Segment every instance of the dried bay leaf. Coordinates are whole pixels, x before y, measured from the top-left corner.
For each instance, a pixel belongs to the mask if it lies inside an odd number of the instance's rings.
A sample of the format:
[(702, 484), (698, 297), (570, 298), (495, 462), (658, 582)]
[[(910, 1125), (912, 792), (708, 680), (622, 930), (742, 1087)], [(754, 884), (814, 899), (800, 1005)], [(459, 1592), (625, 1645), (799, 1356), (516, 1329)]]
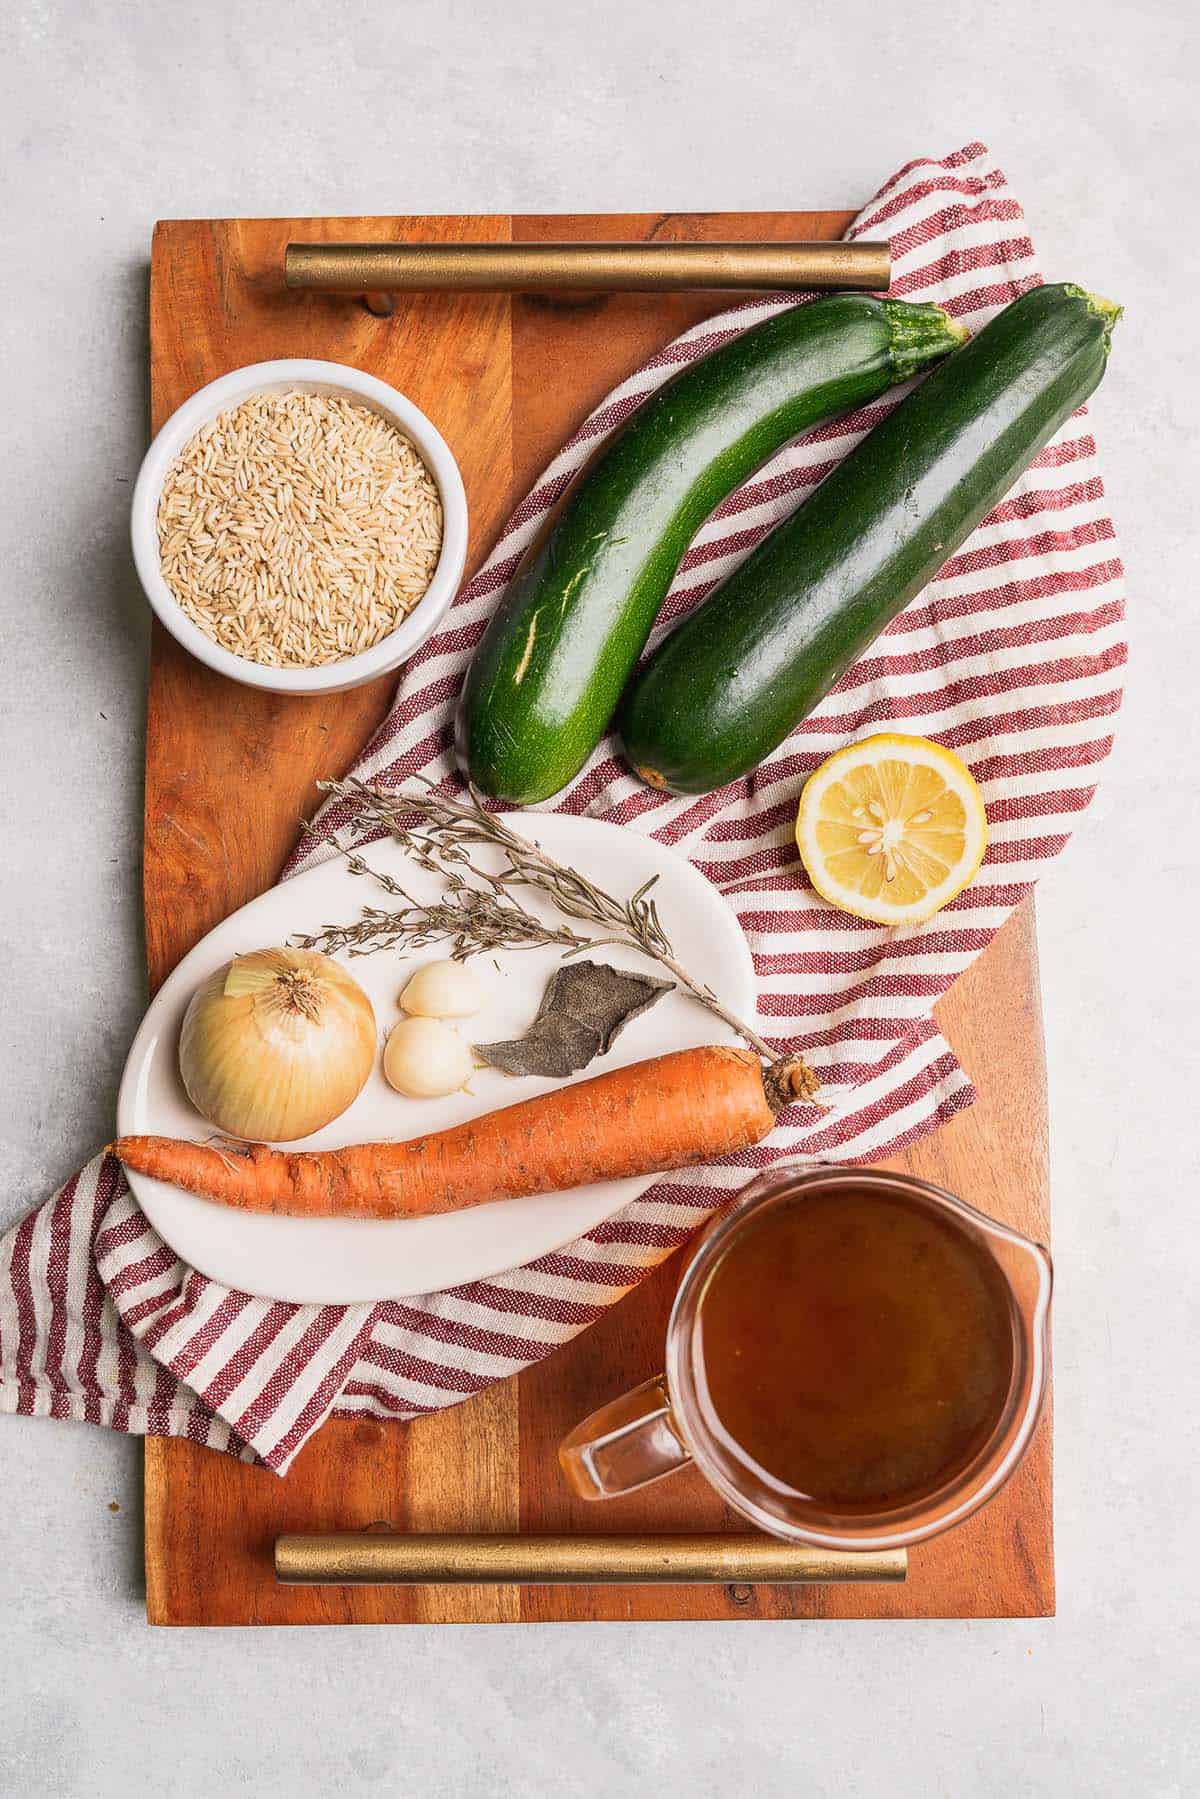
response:
[(623, 1027), (674, 986), (673, 982), (617, 969), (607, 964), (584, 960), (564, 964), (551, 977), (532, 1025), (521, 1038), (474, 1046), (482, 1061), (508, 1074), (566, 1078), (609, 1049)]
[(594, 1032), (577, 1021), (560, 1017), (551, 1017), (534, 1024), (524, 1038), (474, 1046), (477, 1055), (486, 1063), (509, 1075), (534, 1075), (562, 1078), (586, 1066), (597, 1052), (597, 1039)]

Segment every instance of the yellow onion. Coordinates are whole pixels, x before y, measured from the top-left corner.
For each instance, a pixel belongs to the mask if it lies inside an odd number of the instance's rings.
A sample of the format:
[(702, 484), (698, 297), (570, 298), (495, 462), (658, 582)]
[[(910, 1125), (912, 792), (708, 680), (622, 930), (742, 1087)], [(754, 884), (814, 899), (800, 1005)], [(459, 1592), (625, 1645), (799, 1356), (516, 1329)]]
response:
[(372, 1070), (377, 1038), (373, 1008), (363, 989), (338, 963), (321, 953), (285, 947), (258, 951), (234, 959), (207, 979), (192, 998), (182, 1025), (179, 1066), (190, 1101), (222, 1133), (247, 1139), (286, 1142), (310, 1135), (340, 1115), (357, 1097)]

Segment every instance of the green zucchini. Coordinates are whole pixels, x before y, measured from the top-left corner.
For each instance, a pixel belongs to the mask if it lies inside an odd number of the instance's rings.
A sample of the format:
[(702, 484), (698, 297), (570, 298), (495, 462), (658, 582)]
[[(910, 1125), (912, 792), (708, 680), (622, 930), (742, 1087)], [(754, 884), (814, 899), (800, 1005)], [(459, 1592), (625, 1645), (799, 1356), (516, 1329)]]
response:
[(785, 310), (696, 361), (648, 398), (575, 483), (550, 527), (526, 557), (486, 630), (468, 673), (457, 722), (458, 757), (475, 786), (488, 794), (521, 804), (544, 800), (563, 788), (580, 770), (607, 727), (688, 544), (708, 514), (768, 456), (815, 423), (869, 402), (950, 351), (966, 334), (940, 308), (843, 293)]
[(654, 787), (697, 794), (722, 787), (756, 767), (819, 702), (882, 630), (936, 574), (1102, 378), (1119, 308), (1070, 284), (1035, 288), (1014, 302), (898, 405), (785, 521), (660, 645), (630, 686), (617, 721), (625, 754), (640, 776)]

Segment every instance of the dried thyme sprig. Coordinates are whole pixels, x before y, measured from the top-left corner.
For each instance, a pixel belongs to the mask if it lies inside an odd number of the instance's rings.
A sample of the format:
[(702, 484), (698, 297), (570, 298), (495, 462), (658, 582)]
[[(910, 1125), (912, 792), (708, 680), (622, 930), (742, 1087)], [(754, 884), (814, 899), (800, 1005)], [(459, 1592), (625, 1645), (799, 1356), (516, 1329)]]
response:
[[(620, 901), (513, 830), (483, 807), (473, 788), (466, 804), (438, 791), (425, 777), (416, 777), (424, 790), (392, 794), (355, 779), (317, 783), (321, 791), (356, 804), (355, 828), (368, 834), (381, 828), (401, 844), (421, 867), (440, 875), (457, 867), (468, 869), (476, 881), (498, 894), (507, 894), (513, 886), (526, 885), (546, 894), (563, 915), (599, 927), (609, 942), (628, 942), (652, 956), (673, 953), (651, 894), (655, 876), (627, 901)], [(470, 852), (478, 845), (500, 848), (507, 865), (496, 874), (477, 867)]]
[(358, 956), (398, 947), (422, 948), (434, 943), (448, 943), (456, 961), (493, 950), (559, 945), (569, 953), (593, 947), (594, 939), (579, 935), (566, 926), (550, 927), (514, 900), (499, 898), (494, 892), (472, 887), (457, 873), (446, 874), (442, 899), (418, 903), (395, 881), (352, 852), (346, 856), (351, 873), (370, 876), (389, 893), (404, 899), (404, 905), (391, 911), (365, 906), (358, 920), (348, 925), (326, 925), (316, 934), (296, 938), (299, 947)]
[[(407, 903), (392, 914), (365, 909), (358, 926), (330, 927), (303, 942), (305, 947), (346, 948), (364, 953), (405, 942), (411, 947), (449, 940), (458, 959), (489, 949), (562, 941), (569, 953), (603, 943), (621, 944), (641, 952), (668, 970), (682, 988), (751, 1045), (771, 1068), (779, 1093), (787, 1099), (810, 1099), (820, 1084), (800, 1058), (779, 1059), (771, 1046), (678, 963), (651, 894), (655, 876), (626, 901), (619, 900), (575, 870), (560, 863), (485, 808), (473, 787), (465, 804), (441, 792), (423, 776), (417, 776), (423, 790), (390, 793), (353, 778), (317, 783), (322, 792), (356, 805), (355, 828), (367, 833), (384, 830), (403, 846), (421, 867), (444, 878), (447, 896), (440, 904), (416, 905), (398, 885), (349, 852), (353, 872), (368, 873)], [(564, 916), (597, 926), (603, 935), (584, 938), (571, 931), (556, 936), (512, 897), (514, 886), (527, 886), (548, 896)], [(495, 873), (477, 867), (470, 852), (478, 845), (501, 849), (506, 865)], [(480, 886), (472, 887), (462, 872), (466, 869)], [(530, 926), (546, 934), (539, 939), (530, 934)]]

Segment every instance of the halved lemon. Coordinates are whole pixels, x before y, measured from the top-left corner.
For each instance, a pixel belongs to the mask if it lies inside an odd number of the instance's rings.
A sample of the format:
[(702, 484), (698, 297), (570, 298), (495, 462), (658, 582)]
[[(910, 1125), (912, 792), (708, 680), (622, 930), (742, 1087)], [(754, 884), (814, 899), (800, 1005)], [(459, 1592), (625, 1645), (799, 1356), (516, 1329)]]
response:
[(887, 733), (868, 737), (837, 751), (816, 769), (803, 788), (796, 821), (796, 839), (801, 859), (817, 892), (830, 903), (864, 919), (890, 926), (924, 921), (954, 898), (976, 874), (987, 846), (987, 819), (982, 799), (972, 773), (954, 752), (924, 738)]

